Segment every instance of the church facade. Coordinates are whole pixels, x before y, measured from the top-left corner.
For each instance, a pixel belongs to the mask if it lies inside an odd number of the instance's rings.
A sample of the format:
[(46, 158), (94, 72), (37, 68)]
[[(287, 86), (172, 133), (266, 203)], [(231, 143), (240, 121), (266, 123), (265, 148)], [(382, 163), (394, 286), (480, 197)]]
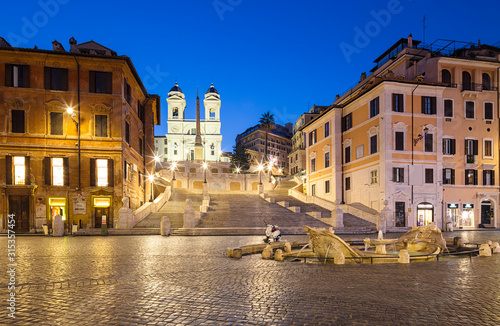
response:
[[(196, 119), (187, 119), (185, 110), (186, 106), (185, 96), (178, 84), (176, 83), (169, 92), (167, 100), (168, 106), (168, 116), (167, 121), (168, 131), (166, 137), (155, 137), (155, 150), (161, 161), (187, 161), (197, 159), (195, 152), (195, 147), (197, 131)], [(219, 93), (212, 84), (205, 94), (203, 102), (205, 111), (204, 119), (200, 119), (200, 128), (201, 144), (203, 148), (202, 160), (206, 161), (221, 161), (221, 148), (222, 136), (220, 132), (221, 128), (220, 114), (221, 102)], [(199, 104), (199, 98), (197, 98), (197, 107)]]

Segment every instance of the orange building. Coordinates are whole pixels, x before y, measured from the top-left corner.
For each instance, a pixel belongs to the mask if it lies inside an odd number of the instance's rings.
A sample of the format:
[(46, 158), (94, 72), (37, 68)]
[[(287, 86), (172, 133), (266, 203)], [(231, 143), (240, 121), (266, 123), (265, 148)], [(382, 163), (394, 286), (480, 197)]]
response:
[(110, 227), (114, 227), (123, 196), (130, 198), (131, 209), (136, 209), (148, 200), (149, 182), (144, 183), (144, 176), (153, 169), (152, 158), (154, 147), (154, 125), (159, 123), (160, 105), (159, 96), (148, 94), (129, 57), (119, 56), (113, 51), (93, 41), (79, 44), (72, 38), (70, 42), (70, 50), (66, 51), (59, 42), (53, 41), (53, 50), (12, 48), (5, 41), (0, 48), (0, 74), (6, 78), (0, 78), (0, 112), (4, 118), (0, 128), (0, 171), (0, 187), (1, 191), (0, 210), (2, 221), (0, 225), (4, 231), (7, 226), (7, 214), (14, 214), (16, 232), (41, 232), (43, 224), (50, 223), (53, 217), (58, 214), (62, 216), (68, 229), (72, 223), (84, 228), (100, 227), (104, 221)]
[(364, 206), (380, 212), (386, 204), (392, 212), (392, 218), (386, 222), (388, 227), (406, 227), (426, 225), (434, 221), (440, 229), (452, 225), (456, 228), (481, 227), (500, 227), (499, 212), (498, 172), (499, 158), (498, 144), (500, 131), (498, 115), (499, 97), (498, 86), (500, 63), (500, 49), (492, 46), (439, 40), (429, 45), (422, 46), (411, 37), (401, 39), (375, 60), (376, 65), (369, 76), (363, 73), (359, 84), (336, 100), (330, 108), (301, 129), (307, 134), (307, 193), (332, 201), (339, 201), (349, 205)]

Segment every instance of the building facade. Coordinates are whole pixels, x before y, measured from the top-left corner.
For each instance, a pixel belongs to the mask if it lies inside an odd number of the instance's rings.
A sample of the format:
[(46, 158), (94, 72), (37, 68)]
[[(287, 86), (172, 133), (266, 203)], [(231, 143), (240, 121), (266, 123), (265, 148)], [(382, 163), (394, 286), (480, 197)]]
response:
[(292, 148), (292, 144), (291, 140), (292, 136), (292, 123), (288, 123), (284, 126), (275, 123), (272, 130), (270, 130), (267, 139), (268, 146), (267, 149), (268, 157), (265, 159), (266, 130), (260, 125), (255, 125), (236, 137), (236, 143), (242, 143), (248, 150), (250, 158), (251, 158), (250, 163), (255, 165), (260, 163), (272, 161), (276, 170), (278, 170), (273, 173), (277, 173), (280, 168), (284, 174), (289, 174), (289, 167), (288, 156)]
[(455, 228), (499, 227), (499, 213), (498, 168), (499, 160), (498, 77), (500, 66), (500, 48), (484, 45), (463, 45), (447, 42), (444, 46), (438, 41), (426, 47), (419, 47), (411, 36), (407, 39), (401, 39), (378, 58), (370, 76), (363, 75), (358, 85), (338, 99), (328, 110), (302, 128), (307, 135), (307, 192), (312, 195), (349, 204), (357, 203), (379, 211), (387, 204), (395, 217), (386, 224), (391, 227), (408, 227), (426, 225), (433, 222), (442, 229), (450, 222)]
[(316, 117), (322, 112), (328, 108), (328, 106), (320, 106), (314, 105), (308, 112), (303, 114), (299, 117), (295, 123), (293, 128), (292, 145), (292, 150), (288, 157), (289, 159), (289, 169), (291, 175), (296, 175), (301, 176), (305, 174), (306, 168), (306, 163), (305, 136), (304, 132), (299, 130), (301, 127)]
[[(165, 137), (156, 137), (155, 146), (157, 149), (157, 154), (163, 162), (170, 161), (178, 161), (195, 160), (196, 119), (186, 119), (185, 113), (186, 105), (185, 96), (178, 84), (176, 83), (169, 92), (167, 100), (168, 106), (168, 119), (167, 117), (168, 132)], [(203, 161), (220, 161), (222, 152), (221, 144), (222, 142), (220, 112), (221, 104), (220, 95), (213, 85), (206, 92), (203, 102), (205, 110), (205, 119), (200, 119), (201, 137), (203, 148)]]
[(0, 202), (1, 228), (5, 230), (7, 214), (14, 214), (17, 232), (41, 232), (43, 224), (50, 224), (55, 215), (61, 215), (68, 229), (72, 223), (84, 228), (100, 227), (104, 223), (113, 228), (118, 218), (118, 209), (122, 207), (122, 197), (129, 197), (132, 210), (147, 202), (144, 176), (152, 172), (152, 159), (154, 143), (154, 125), (159, 122), (160, 105), (158, 96), (148, 94), (129, 57), (119, 56), (113, 51), (93, 41), (79, 44), (71, 37), (69, 52), (57, 41), (53, 41), (53, 50), (11, 48), (7, 43), (0, 47), (0, 74), (5, 77), (0, 80), (0, 111), (5, 118), (0, 126), (0, 169), (5, 172), (0, 174), (1, 198)]

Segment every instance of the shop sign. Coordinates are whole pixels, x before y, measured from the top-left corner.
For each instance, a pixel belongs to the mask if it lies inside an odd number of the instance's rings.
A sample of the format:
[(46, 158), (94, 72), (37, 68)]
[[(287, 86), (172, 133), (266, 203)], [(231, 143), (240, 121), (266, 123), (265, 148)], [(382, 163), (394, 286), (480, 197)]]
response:
[(83, 196), (79, 195), (77, 195), (77, 196), (73, 198), (73, 214), (76, 215), (85, 215), (86, 213), (86, 200)]

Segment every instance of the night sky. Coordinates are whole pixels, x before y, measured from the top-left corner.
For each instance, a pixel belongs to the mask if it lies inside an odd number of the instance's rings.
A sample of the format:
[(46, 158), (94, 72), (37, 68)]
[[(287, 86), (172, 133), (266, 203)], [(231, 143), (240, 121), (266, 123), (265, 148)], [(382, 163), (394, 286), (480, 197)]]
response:
[(149, 93), (158, 94), (162, 97), (162, 125), (156, 127), (155, 135), (166, 135), (166, 96), (176, 80), (186, 96), (187, 104), (186, 118), (195, 118), (196, 87), (200, 86), (200, 93), (204, 94), (212, 82), (221, 95), (222, 106), (221, 110), (223, 151), (231, 151), (237, 134), (258, 123), (261, 114), (268, 111), (274, 114), (277, 123), (293, 122), (313, 105), (330, 105), (337, 94), (342, 94), (358, 81), (361, 73), (374, 67), (373, 61), (399, 39), (412, 33), (415, 40), (423, 40), (423, 17), (426, 16), (425, 42), (430, 43), (438, 39), (447, 39), (500, 45), (500, 1), (418, 1), (414, 0), (366, 1), (312, 1), (244, 0), (112, 1), (43, 0), (39, 1), (2, 1), (0, 35), (14, 46), (31, 48), (36, 45), (41, 49), (52, 49), (52, 40), (58, 40), (69, 51), (68, 40), (73, 36), (80, 43), (92, 40), (131, 58)]

